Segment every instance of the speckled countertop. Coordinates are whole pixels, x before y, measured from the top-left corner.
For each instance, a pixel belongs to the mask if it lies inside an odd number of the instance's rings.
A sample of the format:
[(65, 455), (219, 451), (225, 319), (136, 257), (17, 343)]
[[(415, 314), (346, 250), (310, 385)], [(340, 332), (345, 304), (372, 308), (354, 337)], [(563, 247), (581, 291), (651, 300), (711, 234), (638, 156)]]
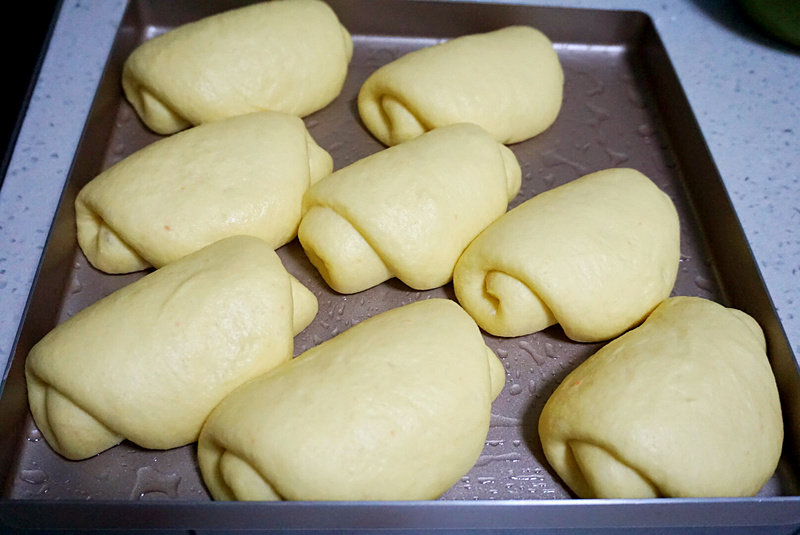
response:
[[(741, 15), (733, 3), (708, 0), (567, 0), (530, 3), (579, 7), (634, 9), (647, 12), (654, 22), (683, 85), (732, 200), (795, 354), (800, 355), (800, 126), (800, 51), (791, 49), (757, 32)], [(5, 370), (58, 201), (126, 1), (122, 0), (65, 0), (0, 192), (0, 370)]]

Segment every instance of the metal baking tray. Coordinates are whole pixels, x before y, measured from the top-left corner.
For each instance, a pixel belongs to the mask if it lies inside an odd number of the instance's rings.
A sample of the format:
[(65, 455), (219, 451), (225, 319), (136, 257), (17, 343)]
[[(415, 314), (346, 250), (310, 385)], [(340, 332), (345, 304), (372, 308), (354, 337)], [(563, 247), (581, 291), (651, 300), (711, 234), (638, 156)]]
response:
[[(756, 498), (739, 499), (575, 500), (544, 460), (535, 425), (544, 402), (565, 374), (601, 346), (569, 342), (557, 326), (533, 335), (508, 339), (485, 337), (507, 368), (507, 384), (495, 403), (484, 451), (474, 468), (438, 500), (427, 502), (349, 503), (223, 503), (210, 501), (197, 469), (194, 445), (167, 451), (149, 451), (124, 443), (83, 462), (68, 462), (51, 451), (35, 427), (28, 412), (23, 369), (29, 348), (60, 321), (143, 274), (108, 276), (91, 268), (76, 245), (73, 201), (80, 188), (103, 169), (158, 138), (145, 129), (120, 92), (122, 62), (140, 42), (175, 26), (241, 4), (235, 0), (218, 2), (131, 0), (122, 19), (57, 211), (22, 325), (0, 400), (0, 519), (9, 526), (82, 529), (108, 527), (194, 529), (266, 528), (345, 529), (386, 528), (519, 529), (625, 527), (765, 527), (781, 533), (800, 526), (798, 433), (800, 382), (797, 365), (722, 182), (659, 36), (647, 15), (636, 12), (416, 0), (328, 0), (354, 38), (355, 50), (343, 93), (327, 107), (305, 119), (313, 137), (333, 155), (336, 169), (383, 148), (360, 124), (354, 101), (361, 83), (377, 67), (409, 51), (459, 35), (486, 31), (512, 24), (530, 24), (544, 31), (554, 42), (566, 75), (563, 109), (552, 128), (533, 139), (511, 146), (523, 168), (523, 187), (512, 205), (594, 170), (617, 166), (633, 167), (645, 173), (674, 200), (682, 222), (681, 264), (674, 294), (703, 296), (742, 309), (755, 317), (766, 331), (770, 356), (782, 395), (787, 437), (782, 461), (775, 475)], [(294, 241), (278, 251), (287, 268), (311, 288), (319, 298), (320, 311), (313, 324), (296, 338), (296, 354), (377, 313), (428, 296), (454, 297), (451, 285), (427, 292), (414, 291), (395, 280), (356, 295), (343, 296), (329, 290)]]

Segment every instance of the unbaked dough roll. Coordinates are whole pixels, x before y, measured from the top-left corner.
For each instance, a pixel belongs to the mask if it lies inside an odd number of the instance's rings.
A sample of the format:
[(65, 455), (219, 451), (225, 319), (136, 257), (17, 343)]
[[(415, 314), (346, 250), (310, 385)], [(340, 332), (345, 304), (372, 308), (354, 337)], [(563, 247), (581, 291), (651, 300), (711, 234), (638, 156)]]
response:
[(340, 293), (356, 293), (395, 277), (415, 289), (428, 289), (440, 286), (450, 281), (455, 262), (472, 239), (489, 224), (506, 211), (508, 203), (520, 190), (521, 170), (514, 154), (474, 124), (458, 124), (434, 130), (416, 139), (371, 155), (322, 179), (309, 190), (304, 199), (304, 215), (298, 231), (298, 238), (312, 263), (331, 287)]
[(265, 375), (237, 389), (214, 410), (203, 429), (198, 444), (198, 459), (203, 478), (214, 498), (224, 500), (411, 500), (436, 498), (459, 480), (478, 461), (489, 427), (491, 404), (505, 383), (505, 369), (486, 344), (473, 320), (454, 302), (444, 299), (431, 299), (396, 308), (366, 320)]
[(393, 145), (415, 137), (433, 128), (460, 122), (473, 122), (483, 127), (501, 143), (515, 143), (537, 135), (549, 127), (555, 120), (561, 107), (564, 77), (558, 57), (549, 39), (539, 31), (529, 26), (511, 26), (496, 31), (459, 37), (446, 42), (409, 53), (375, 71), (364, 83), (358, 95), (358, 107), (361, 119), (374, 136), (386, 145)]
[(457, 299), (485, 331), (498, 336), (517, 336), (539, 331), (558, 322), (568, 337), (577, 341), (598, 341), (613, 338), (642, 321), (653, 308), (671, 293), (680, 261), (680, 232), (677, 212), (669, 197), (644, 175), (632, 169), (619, 168), (598, 171), (538, 195), (511, 210), (486, 229), (469, 245), (455, 267), (453, 283)]
[(125, 95), (146, 125), (157, 133), (170, 134), (189, 126), (256, 111), (271, 110), (304, 116), (324, 107), (338, 96), (343, 85), (353, 48), (351, 37), (327, 4), (319, 0), (273, 0), (229, 11), (184, 25), (147, 41), (133, 51), (124, 64), (121, 82)]
[(299, 118), (278, 112), (258, 112), (199, 126), (146, 146), (104, 171), (82, 188), (75, 201), (78, 243), (92, 265), (107, 273), (127, 273), (152, 266), (160, 267), (221, 238), (239, 234), (256, 236), (276, 248), (294, 239), (301, 216), (302, 197), (312, 183), (331, 172), (333, 163), (330, 155), (316, 144)]
[(754, 319), (744, 313), (700, 298), (676, 297), (664, 301), (641, 326), (606, 345), (567, 376), (546, 403), (539, 421), (539, 434), (548, 462), (580, 498), (710, 497), (755, 495), (775, 472), (784, 439), (781, 409), (776, 384), (767, 358), (763, 333)]
[(145, 448), (168, 449), (196, 441), (205, 418), (223, 397), (243, 383), (289, 360), (293, 353), (293, 336), (311, 322), (318, 308), (315, 296), (286, 271), (274, 251), (265, 242), (253, 237), (238, 236), (224, 239), (125, 286), (58, 325), (31, 349), (25, 365), (30, 407), (37, 425), (52, 448), (69, 459), (84, 459), (127, 439)]

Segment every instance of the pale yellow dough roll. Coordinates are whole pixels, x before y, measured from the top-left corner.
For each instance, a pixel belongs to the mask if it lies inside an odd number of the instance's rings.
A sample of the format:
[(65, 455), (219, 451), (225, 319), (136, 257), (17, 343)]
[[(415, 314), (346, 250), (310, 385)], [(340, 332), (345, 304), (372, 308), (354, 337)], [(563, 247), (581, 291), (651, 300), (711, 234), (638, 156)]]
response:
[(642, 325), (605, 346), (566, 377), (546, 403), (539, 421), (539, 434), (548, 462), (580, 498), (710, 497), (754, 496), (774, 473), (782, 449), (783, 427), (778, 392), (765, 350), (764, 336), (758, 324), (747, 314), (701, 298), (677, 297), (664, 301)]
[(481, 128), (472, 124), (458, 124), (433, 130), (418, 138), (371, 155), (331, 174), (311, 187), (304, 198), (304, 215), (298, 231), (298, 238), (310, 260), (333, 290), (343, 293), (360, 292), (395, 276), (414, 289), (428, 289), (438, 287), (451, 281), (454, 264), (464, 249), (477, 234), (506, 211), (508, 203), (519, 191), (521, 178), (520, 166), (511, 150), (494, 140)]
[(544, 131), (555, 121), (562, 103), (564, 76), (558, 57), (551, 42), (543, 33), (529, 26), (510, 26), (495, 31), (458, 37), (446, 42), (409, 53), (378, 69), (364, 83), (358, 95), (358, 108), (361, 119), (373, 135), (386, 145), (392, 145), (414, 138), (431, 129), (459, 122), (471, 122), (481, 126), (501, 143), (515, 143), (532, 137)]
[(170, 134), (190, 126), (257, 111), (269, 110), (285, 112), (303, 117), (324, 107), (340, 94), (353, 50), (352, 39), (329, 6), (321, 0), (272, 0), (225, 12), (186, 24), (147, 41), (134, 50), (124, 64), (122, 78), (124, 93), (144, 123), (156, 133)]
[(276, 253), (265, 242), (253, 237), (238, 236), (222, 240), (150, 274), (100, 300), (57, 326), (32, 348), (25, 363), (29, 403), (36, 424), (53, 450), (70, 459), (84, 459), (127, 439), (145, 448), (168, 449), (196, 441), (205, 419), (218, 402), (239, 385), (292, 358), (294, 336), (312, 321), (317, 311), (316, 297), (285, 270)]
[(508, 212), (485, 230), (469, 245), (455, 267), (453, 281), (457, 299), (485, 331), (498, 336), (518, 336), (536, 332), (558, 322), (570, 339), (587, 342), (610, 339), (641, 322), (657, 304), (669, 296), (675, 282), (680, 259), (680, 232), (678, 214), (670, 198), (645, 176), (636, 170), (620, 168), (598, 171), (535, 196)]
[(284, 365), (234, 391), (211, 413), (198, 442), (198, 458), (202, 476), (215, 500), (411, 500), (432, 499), (441, 495), (473, 466), (482, 451), (489, 427), (491, 404), (505, 383), (505, 369), (485, 343), (476, 325), (458, 305), (447, 299), (431, 299), (396, 308), (372, 317), (304, 353)]
[(312, 183), (332, 172), (332, 157), (316, 144), (299, 118), (279, 112), (257, 112), (199, 126), (152, 143), (105, 170), (82, 188), (75, 201), (78, 243), (91, 264), (106, 273), (123, 273), (164, 265), (224, 237), (241, 234), (255, 236), (277, 248), (295, 237), (301, 216), (302, 197)]

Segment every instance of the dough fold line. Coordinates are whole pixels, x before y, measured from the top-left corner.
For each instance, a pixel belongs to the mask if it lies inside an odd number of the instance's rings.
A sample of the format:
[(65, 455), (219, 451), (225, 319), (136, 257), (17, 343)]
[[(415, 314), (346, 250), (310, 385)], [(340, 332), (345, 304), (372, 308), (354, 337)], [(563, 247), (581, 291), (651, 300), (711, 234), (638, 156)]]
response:
[(384, 122), (375, 122), (372, 126), (378, 139), (385, 140), (386, 145), (395, 145), (405, 140), (415, 138), (434, 128), (425, 122), (421, 113), (412, 110), (410, 105), (402, 101), (398, 94), (384, 90), (384, 92), (370, 95), (370, 92), (365, 92), (366, 99), (362, 106), (366, 109), (372, 108), (377, 110)]
[[(74, 443), (70, 445), (70, 451), (73, 455), (63, 454), (71, 460), (80, 460), (120, 443), (125, 438), (116, 433), (108, 426), (94, 417), (88, 412), (52, 385), (45, 382), (37, 374), (28, 374), (28, 381), (29, 398), (37, 402), (31, 404), (31, 409), (36, 411), (36, 425), (47, 441), (60, 451), (64, 451), (59, 437), (66, 433), (83, 437), (83, 447), (76, 450)], [(50, 418), (50, 414), (60, 414), (55, 418)], [(67, 426), (57, 422), (68, 422)], [(35, 410), (44, 407), (44, 411)]]
[(158, 97), (135, 77), (125, 77), (123, 80), (126, 96), (139, 115), (147, 118), (149, 127), (158, 134), (167, 135), (191, 127), (192, 123), (186, 119), (166, 104), (168, 100), (164, 95)]
[(509, 324), (513, 323), (511, 318), (529, 316), (524, 328), (528, 330), (532, 328), (537, 332), (557, 323), (558, 319), (547, 304), (540, 296), (535, 284), (521, 277), (497, 270), (487, 270), (483, 277), (485, 294), (488, 300), (495, 308), (497, 314), (502, 317), (502, 321)]
[[(271, 484), (268, 480), (254, 465), (252, 460), (244, 458), (238, 454), (222, 446), (215, 441), (213, 443), (215, 463), (213, 468), (204, 472), (204, 478), (214, 482), (214, 487), (225, 494), (216, 498), (229, 501), (236, 500), (266, 500), (281, 501), (285, 499)], [(261, 494), (257, 497), (249, 497), (247, 489), (257, 487)], [(212, 443), (207, 443), (208, 447), (212, 447)]]
[(470, 308), (475, 315), (480, 317), (480, 323), (492, 334), (502, 333), (501, 336), (515, 336), (539, 331), (558, 323), (558, 319), (548, 305), (540, 296), (535, 283), (501, 269), (489, 266), (463, 272), (459, 282), (459, 299), (469, 301)]
[(304, 216), (300, 226), (314, 226), (318, 231), (304, 236), (303, 247), (311, 262), (325, 279), (341, 293), (354, 293), (394, 277), (395, 273), (386, 265), (373, 244), (344, 216), (328, 205), (317, 205), (310, 208)]
[(128, 273), (143, 270), (151, 267), (151, 263), (141, 256), (138, 250), (126, 242), (98, 211), (85, 202), (81, 196), (75, 202), (76, 220), (81, 222), (80, 246), (92, 264), (98, 269), (110, 274)]
[(566, 464), (572, 465), (577, 469), (572, 472), (573, 479), (572, 484), (577, 488), (587, 489), (580, 495), (585, 496), (592, 496), (591, 489), (608, 489), (602, 495), (613, 495), (617, 488), (637, 489), (637, 495), (641, 498), (655, 498), (663, 496), (657, 487), (641, 468), (632, 465), (605, 446), (588, 441), (572, 439), (563, 446), (567, 449), (566, 458)]

